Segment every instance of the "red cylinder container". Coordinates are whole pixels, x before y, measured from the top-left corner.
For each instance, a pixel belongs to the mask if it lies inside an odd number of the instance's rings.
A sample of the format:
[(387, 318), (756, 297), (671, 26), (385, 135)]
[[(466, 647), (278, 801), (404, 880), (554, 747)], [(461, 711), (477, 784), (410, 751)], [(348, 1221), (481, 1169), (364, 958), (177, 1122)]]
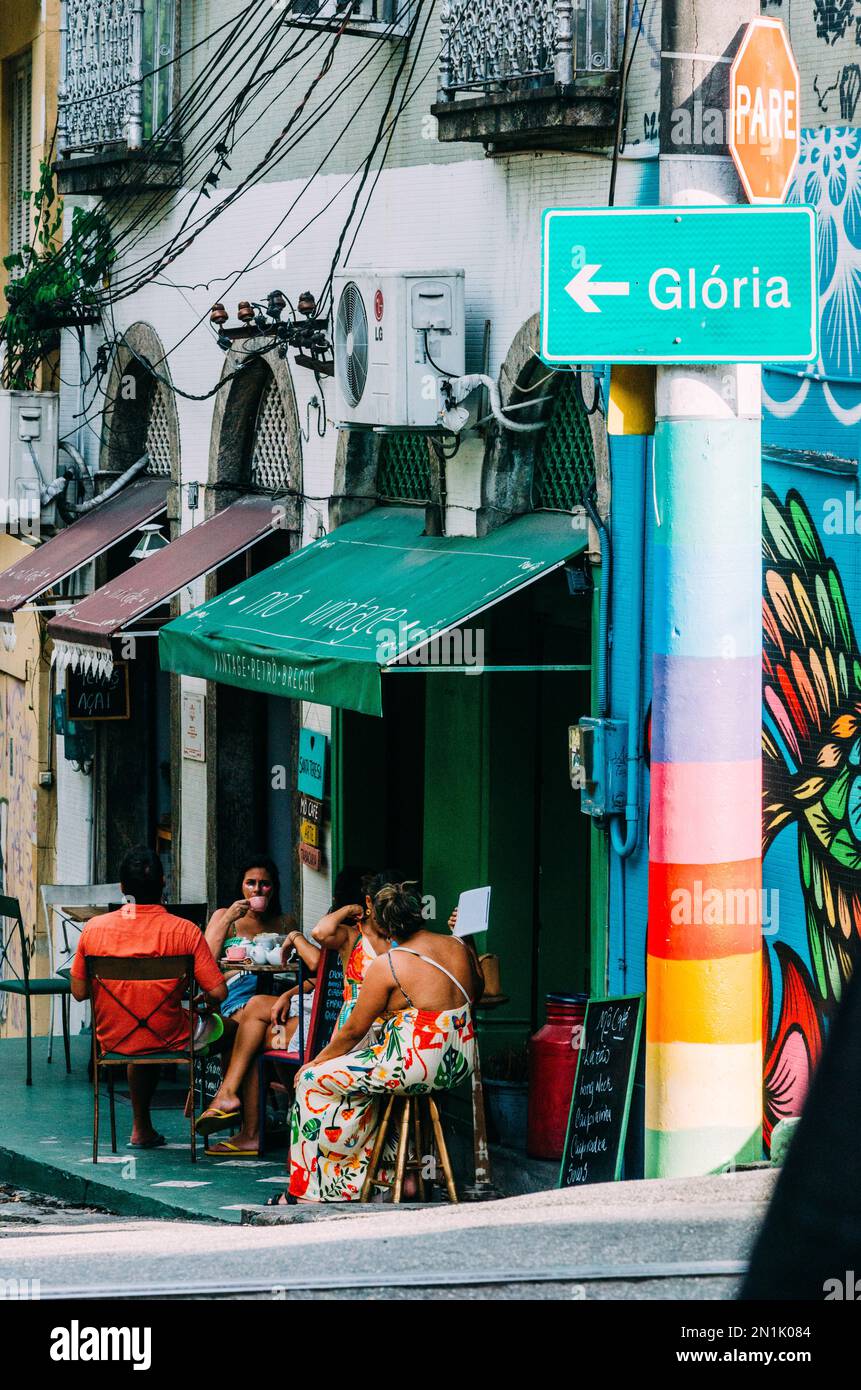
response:
[(531, 1039), (529, 1045), (529, 1078), (527, 1151), (532, 1158), (559, 1159), (563, 1152), (588, 995), (552, 993), (547, 995), (545, 1024)]

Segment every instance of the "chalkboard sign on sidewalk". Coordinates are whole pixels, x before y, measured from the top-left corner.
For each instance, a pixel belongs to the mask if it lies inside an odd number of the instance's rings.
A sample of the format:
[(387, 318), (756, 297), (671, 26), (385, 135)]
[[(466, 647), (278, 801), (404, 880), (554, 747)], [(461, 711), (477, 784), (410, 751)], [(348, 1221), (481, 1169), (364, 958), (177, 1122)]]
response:
[(640, 1043), (644, 995), (591, 1000), (587, 1007), (559, 1182), (560, 1188), (620, 1179), (630, 1105)]
[(128, 665), (117, 662), (108, 677), (92, 672), (67, 668), (66, 692), (67, 718), (73, 721), (127, 720), (130, 716)]
[(339, 954), (332, 950), (326, 950), (318, 970), (315, 991), (317, 996), (310, 1020), (310, 1047), (305, 1051), (308, 1061), (316, 1056), (330, 1041), (338, 1016), (344, 1001), (344, 975)]

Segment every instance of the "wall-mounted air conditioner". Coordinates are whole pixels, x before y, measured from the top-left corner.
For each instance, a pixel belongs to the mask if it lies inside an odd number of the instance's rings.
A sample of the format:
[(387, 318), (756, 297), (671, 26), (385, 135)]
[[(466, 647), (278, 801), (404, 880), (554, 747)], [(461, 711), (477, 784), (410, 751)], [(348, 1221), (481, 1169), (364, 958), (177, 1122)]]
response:
[(288, 0), (287, 10), (293, 22), (316, 24), (328, 28), (339, 28), (343, 25), (347, 33), (365, 32), (395, 38), (407, 33), (413, 14), (414, 0), (355, 0), (350, 9), (349, 0)]
[(5, 531), (24, 536), (38, 535), (41, 528), (56, 525), (56, 503), (42, 504), (43, 493), (57, 478), (58, 438), (58, 393), (0, 390), (0, 517)]
[(358, 269), (337, 273), (334, 282), (335, 421), (340, 427), (438, 429), (442, 407), (440, 381), (465, 374), (464, 274), (463, 270), (417, 271)]

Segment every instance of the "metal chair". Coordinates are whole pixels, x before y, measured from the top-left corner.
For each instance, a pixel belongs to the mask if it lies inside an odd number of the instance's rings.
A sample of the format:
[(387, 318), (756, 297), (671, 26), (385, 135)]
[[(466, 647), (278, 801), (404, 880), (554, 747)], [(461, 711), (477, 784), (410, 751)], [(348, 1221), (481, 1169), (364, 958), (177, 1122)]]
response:
[[(74, 957), (83, 924), (73, 923), (62, 917), (56, 932), (53, 917), (55, 909), (61, 906), (76, 907), (102, 907), (106, 909), (122, 895), (119, 883), (104, 884), (56, 884), (42, 885), (40, 889), (49, 959), (49, 974), (53, 976), (70, 965)], [(54, 997), (51, 1003), (48, 1061), (52, 1062), (54, 1031)], [(69, 939), (69, 928), (75, 929), (76, 934), (74, 940)], [(75, 1009), (70, 1005), (70, 1021)], [(79, 1010), (84, 1006), (74, 1006)]]
[[(112, 1153), (117, 1153), (114, 1084), (113, 1069), (120, 1066), (188, 1063), (189, 1091), (193, 1096), (196, 1055), (194, 1041), (194, 1012), (189, 1008), (189, 1046), (182, 1050), (157, 1049), (145, 1052), (125, 1053), (119, 1051), (103, 1052), (98, 1041), (97, 1028), (99, 1005), (99, 990), (104, 989), (128, 1014), (133, 1023), (128, 1036), (141, 1029), (148, 1030), (157, 1039), (159, 1034), (149, 1025), (149, 1019), (165, 1002), (161, 995), (151, 1014), (141, 1019), (114, 994), (106, 982), (150, 982), (176, 980), (178, 997), (187, 991), (191, 995), (194, 989), (194, 957), (189, 955), (144, 958), (86, 957), (87, 976), (89, 981), (93, 1014), (93, 1083), (94, 1091), (93, 1162), (98, 1163), (100, 1071), (106, 1068), (108, 1082)], [(197, 1162), (194, 1106), (190, 1108), (191, 1162)]]
[[(67, 1073), (71, 1072), (69, 1032), (69, 999), (71, 991), (70, 981), (66, 978), (54, 975), (35, 978), (30, 976), (28, 947), (18, 898), (0, 896), (0, 993), (16, 994), (24, 998), (26, 1018), (26, 1085), (32, 1085), (32, 1031), (31, 996), (61, 996), (64, 1047)], [(10, 951), (16, 933), (20, 944), (20, 968), (16, 963)], [(13, 930), (9, 931), (6, 925), (13, 922)]]

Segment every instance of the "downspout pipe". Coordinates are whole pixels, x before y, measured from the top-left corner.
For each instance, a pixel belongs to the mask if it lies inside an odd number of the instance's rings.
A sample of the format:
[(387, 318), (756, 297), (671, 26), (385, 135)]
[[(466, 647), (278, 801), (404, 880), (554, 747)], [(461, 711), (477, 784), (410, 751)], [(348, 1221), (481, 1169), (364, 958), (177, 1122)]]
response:
[(599, 605), (599, 628), (597, 648), (596, 689), (596, 711), (599, 718), (607, 717), (609, 702), (608, 669), (609, 618), (609, 603), (612, 584), (612, 548), (609, 528), (600, 515), (592, 499), (587, 496), (584, 500), (584, 507), (599, 535), (601, 546), (601, 589)]
[[(650, 442), (644, 438), (640, 471), (632, 500), (632, 519), (636, 550), (631, 589), (632, 609), (635, 619), (635, 634), (631, 691), (628, 714), (625, 827), (623, 835), (620, 816), (610, 817), (609, 830), (612, 847), (620, 859), (630, 858), (639, 840), (642, 697), (643, 607), (645, 572), (646, 469)], [(601, 538), (602, 571), (596, 681), (597, 717), (606, 718), (609, 712), (609, 608), (612, 585), (612, 546), (609, 528), (601, 518), (591, 499), (587, 499), (584, 505)]]
[(649, 453), (649, 440), (644, 437), (638, 478), (633, 497), (633, 528), (636, 546), (632, 580), (632, 607), (635, 623), (635, 633), (627, 734), (627, 766), (625, 830), (622, 834), (619, 817), (612, 817), (610, 824), (610, 834), (612, 847), (620, 858), (625, 859), (633, 854), (639, 839), (642, 701), (643, 611), (646, 551), (645, 537), (647, 468)]

